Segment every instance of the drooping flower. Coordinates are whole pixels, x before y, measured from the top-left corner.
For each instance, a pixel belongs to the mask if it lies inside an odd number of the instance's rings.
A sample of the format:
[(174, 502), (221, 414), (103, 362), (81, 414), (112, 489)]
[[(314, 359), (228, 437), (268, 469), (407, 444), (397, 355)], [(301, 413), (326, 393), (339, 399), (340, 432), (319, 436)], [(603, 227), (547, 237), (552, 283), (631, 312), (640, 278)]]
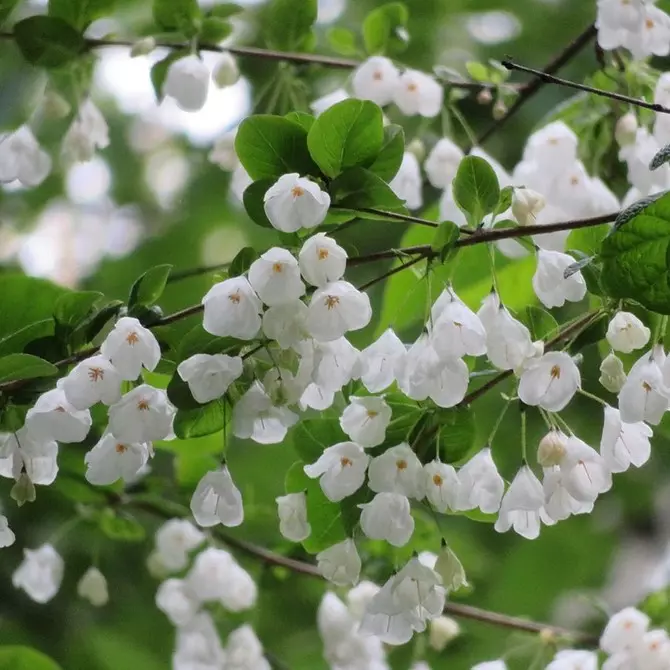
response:
[(369, 392), (374, 393), (382, 391), (392, 384), (395, 379), (394, 371), (397, 361), (407, 353), (404, 345), (392, 329), (388, 328), (379, 338), (360, 353), (361, 373), (361, 381)]
[(28, 431), (41, 440), (53, 440), (66, 443), (75, 443), (83, 441), (86, 437), (92, 424), (91, 414), (88, 410), (78, 410), (69, 402), (62, 388), (55, 388), (40, 395), (33, 407), (28, 410), (25, 423)]
[(337, 502), (354, 493), (363, 485), (365, 475), (370, 459), (361, 446), (352, 442), (342, 442), (327, 448), (321, 455), (315, 463), (304, 466), (305, 474), (312, 479), (319, 478), (321, 487), (327, 498), (333, 502)]
[(109, 428), (112, 434), (120, 441), (125, 444), (138, 443), (146, 443), (165, 439), (171, 432), (175, 409), (170, 403), (164, 390), (155, 388), (147, 384), (142, 384), (124, 395), (121, 399), (109, 408)]
[(566, 279), (564, 275), (567, 268), (576, 262), (573, 257), (561, 252), (540, 249), (537, 256), (538, 260), (537, 268), (532, 280), (534, 290), (538, 298), (547, 308), (560, 307), (567, 301), (577, 302), (583, 299), (586, 293), (586, 284), (579, 270)]
[(241, 493), (234, 482), (227, 467), (224, 466), (220, 469), (206, 473), (199, 482), (192, 496), (190, 507), (196, 522), (202, 527), (211, 527), (220, 523), (227, 527), (237, 527), (243, 522), (244, 512)]
[(24, 125), (12, 133), (6, 134), (0, 134), (0, 183), (9, 183), (17, 179), (25, 187), (34, 187), (43, 182), (51, 171), (52, 161), (48, 153), (42, 150), (29, 127)]
[(233, 631), (229, 634), (226, 649), (226, 661), (225, 666), (226, 670), (272, 670), (272, 667), (268, 661), (263, 655), (263, 648), (261, 643), (251, 626), (248, 624), (244, 624)]
[(528, 364), (521, 374), (519, 386), (519, 397), (526, 405), (539, 406), (551, 412), (558, 412), (565, 408), (581, 385), (581, 378), (579, 370), (569, 354), (562, 352), (549, 352)]
[(552, 466), (544, 470), (543, 486), (545, 497), (544, 511), (552, 521), (557, 522), (566, 519), (572, 515), (590, 513), (594, 506), (594, 501), (577, 500), (566, 486), (567, 477), (565, 472), (558, 466)]
[(16, 538), (14, 533), (9, 526), (7, 518), (3, 515), (0, 515), (0, 548), (8, 547), (14, 544)]
[(187, 625), (178, 627), (176, 631), (176, 647), (172, 658), (173, 670), (209, 670), (223, 668), (226, 658), (219, 635), (210, 614), (205, 611), (201, 611), (192, 618)]
[(382, 454), (372, 459), (369, 466), (368, 475), (370, 489), (378, 493), (383, 492), (396, 493), (419, 500), (425, 496), (424, 479), (422, 464), (414, 452), (406, 442), (388, 449)]
[(77, 593), (80, 597), (89, 601), (93, 606), (100, 607), (106, 605), (109, 599), (107, 580), (97, 567), (91, 566), (83, 575), (80, 579), (77, 585)]
[(208, 96), (210, 75), (209, 69), (197, 55), (192, 54), (177, 60), (170, 64), (163, 86), (163, 94), (174, 99), (179, 108), (188, 112), (197, 112), (204, 106)]
[(447, 289), (440, 296), (431, 310), (432, 316), (431, 343), (438, 355), (446, 359), (458, 359), (466, 355), (479, 356), (486, 353), (486, 345), (487, 335), (483, 324), (477, 315), (464, 304), (451, 290)]
[(607, 405), (604, 409), (605, 418), (602, 437), (600, 444), (600, 453), (609, 469), (614, 473), (624, 472), (631, 466), (640, 467), (649, 460), (651, 453), (650, 437), (654, 434), (652, 430), (645, 422), (627, 423), (622, 422), (619, 410)]
[(126, 482), (133, 481), (140, 469), (146, 465), (151, 454), (151, 445), (147, 443), (131, 442), (127, 443), (119, 441), (112, 433), (107, 432), (85, 456), (84, 460), (87, 467), (85, 477), (91, 484), (100, 485), (109, 485), (121, 478)]
[(30, 488), (33, 484), (42, 485), (49, 485), (53, 483), (58, 472), (58, 445), (56, 441), (41, 439), (31, 433), (25, 426), (14, 433), (0, 434), (0, 476), (16, 479), (19, 484), (27, 484)]
[(490, 449), (488, 447), (481, 450), (474, 456), (459, 470), (458, 475), (460, 483), (454, 509), (462, 511), (478, 508), (484, 513), (489, 514), (494, 513), (499, 510), (504, 490), (504, 482), (497, 469), (491, 455)]
[(318, 553), (316, 557), (319, 571), (327, 580), (339, 586), (350, 586), (354, 585), (358, 582), (362, 564), (354, 542), (351, 538), (347, 539), (332, 546)]
[(400, 74), (398, 70), (389, 58), (378, 56), (372, 56), (362, 63), (355, 71), (352, 78), (352, 85), (355, 98), (370, 100), (381, 106), (385, 106), (393, 100)]
[(301, 341), (308, 337), (306, 322), (307, 322), (308, 308), (301, 300), (296, 300), (280, 304), (268, 308), (263, 315), (262, 322), (262, 331), (268, 338), (276, 341), (280, 348), (287, 349), (297, 347)]
[(170, 571), (180, 571), (187, 566), (189, 558), (189, 552), (201, 545), (205, 539), (205, 535), (188, 520), (175, 518), (167, 521), (157, 530), (155, 540), (157, 553), (163, 566)]
[(511, 209), (513, 214), (520, 226), (536, 225), (536, 217), (544, 208), (546, 204), (544, 196), (531, 189), (525, 188), (516, 188), (513, 193)]
[(323, 222), (330, 206), (330, 196), (314, 182), (295, 173), (283, 174), (266, 192), (264, 198), (264, 210), (272, 226), (283, 232), (295, 232), (302, 228), (311, 229)]
[(294, 542), (301, 542), (307, 538), (311, 532), (311, 527), (307, 517), (306, 496), (304, 492), (298, 493), (291, 493), (276, 498), (277, 507), (280, 524), (279, 528), (282, 535), (286, 538)]
[(182, 380), (186, 382), (193, 397), (198, 403), (206, 403), (223, 396), (234, 381), (240, 377), (243, 371), (243, 363), (241, 357), (222, 354), (211, 355), (207, 354), (196, 354), (178, 364), (177, 372)]
[(200, 608), (200, 602), (184, 579), (170, 578), (161, 583), (156, 594), (156, 605), (170, 620), (174, 625), (180, 627), (188, 624), (197, 613)]
[(305, 280), (313, 286), (322, 287), (329, 283), (336, 282), (342, 278), (346, 269), (347, 253), (334, 239), (327, 237), (325, 233), (317, 233), (305, 241), (300, 251), (298, 258), (301, 273)]
[(410, 116), (418, 114), (424, 117), (432, 118), (438, 115), (442, 107), (444, 93), (443, 88), (434, 78), (424, 73), (415, 70), (407, 69), (400, 76), (394, 91), (393, 100), (403, 114)]
[(633, 365), (619, 394), (619, 410), (621, 414), (621, 420), (626, 423), (636, 423), (642, 421), (655, 425), (659, 423), (669, 404), (668, 396), (669, 392), (664, 381), (663, 367), (666, 359), (665, 354), (661, 347), (656, 347), (644, 355)]
[(62, 581), (64, 570), (64, 561), (52, 545), (45, 544), (36, 549), (23, 549), (24, 557), (22, 562), (12, 575), (12, 583), (15, 588), (21, 589), (34, 601), (41, 604), (47, 603), (55, 596), (59, 589)]
[(288, 250), (274, 246), (250, 265), (248, 276), (249, 283), (266, 306), (273, 306), (298, 300), (305, 292), (305, 287), (301, 279), (298, 262)]
[(495, 530), (499, 532), (505, 532), (512, 528), (520, 535), (528, 539), (535, 539), (539, 536), (541, 523), (541, 512), (544, 506), (545, 498), (542, 485), (529, 467), (524, 465), (518, 472), (502, 500), (498, 519), (495, 524)]
[(623, 353), (629, 353), (636, 349), (643, 348), (648, 343), (650, 336), (650, 329), (644, 325), (640, 319), (631, 313), (621, 311), (616, 313), (609, 323), (607, 329), (606, 338), (612, 348)]
[(453, 466), (441, 462), (437, 460), (434, 460), (423, 466), (424, 488), (427, 498), (439, 513), (446, 513), (448, 509), (456, 509), (456, 503), (460, 482), (457, 474)]
[(397, 197), (404, 201), (408, 209), (413, 210), (419, 209), (423, 205), (422, 182), (419, 163), (415, 155), (411, 151), (406, 151), (403, 156), (402, 162), (397, 173), (389, 183), (389, 185)]
[(72, 370), (61, 382), (61, 387), (69, 403), (78, 410), (84, 410), (99, 402), (109, 405), (116, 403), (121, 397), (121, 385), (122, 379), (120, 374), (107, 358), (101, 355), (96, 355), (84, 360), (76, 365)]
[(247, 340), (253, 339), (257, 334), (261, 326), (261, 318), (262, 304), (248, 280), (243, 277), (234, 277), (218, 283), (209, 290), (202, 300), (204, 306), (203, 327), (209, 333), (223, 337), (229, 336)]
[(62, 160), (67, 165), (78, 162), (86, 162), (91, 160), (95, 154), (96, 149), (103, 149), (109, 146), (109, 129), (106, 121), (97, 106), (88, 98), (80, 106), (78, 112), (63, 139), (61, 150)]
[(444, 137), (439, 140), (432, 149), (424, 163), (424, 167), (427, 176), (430, 182), (435, 188), (446, 189), (451, 183), (456, 175), (460, 163), (464, 155), (462, 151), (451, 139)]
[(568, 439), (566, 446), (566, 455), (560, 464), (561, 471), (563, 476), (563, 483), (567, 491), (577, 500), (583, 502), (593, 502), (598, 495), (609, 490), (612, 485), (612, 474), (602, 456), (584, 442), (572, 434)]
[(372, 312), (369, 298), (366, 293), (361, 292), (348, 282), (340, 280), (326, 285), (316, 290), (311, 299), (307, 319), (307, 329), (316, 340), (323, 342), (333, 341), (343, 336), (346, 332), (363, 328), (370, 322)]
[(139, 377), (143, 367), (150, 371), (155, 369), (161, 359), (161, 351), (157, 340), (153, 333), (142, 325), (137, 319), (130, 317), (122, 317), (116, 323), (112, 331), (107, 335), (100, 348), (101, 355), (109, 359), (121, 375), (122, 379), (134, 381)]
[(385, 440), (386, 430), (392, 418), (392, 410), (383, 398), (372, 396), (362, 397), (350, 396), (350, 403), (345, 409), (340, 418), (340, 425), (345, 434), (353, 441), (364, 447), (375, 447)]
[(371, 539), (385, 540), (395, 547), (401, 547), (408, 543), (414, 531), (415, 524), (411, 514), (409, 499), (404, 495), (399, 493), (383, 492), (376, 494), (371, 502), (359, 505), (362, 510), (360, 520), (361, 527), (365, 535)]

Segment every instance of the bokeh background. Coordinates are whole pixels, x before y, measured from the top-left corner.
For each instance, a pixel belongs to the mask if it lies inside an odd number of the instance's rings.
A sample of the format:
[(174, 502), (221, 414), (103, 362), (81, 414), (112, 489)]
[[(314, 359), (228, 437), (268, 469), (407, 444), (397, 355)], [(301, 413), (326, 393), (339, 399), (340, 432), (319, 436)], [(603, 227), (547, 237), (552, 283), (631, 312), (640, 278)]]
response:
[[(3, 272), (17, 269), (66, 286), (103, 291), (108, 297), (124, 299), (133, 280), (153, 264), (170, 263), (178, 270), (228, 261), (245, 245), (261, 248), (277, 242), (272, 232), (253, 225), (230, 188), (231, 176), (206, 158), (215, 140), (263, 103), (257, 93), (279, 73), (277, 63), (240, 58), (243, 77), (232, 89), (213, 90), (204, 110), (188, 115), (167, 102), (157, 107), (149, 76), (150, 66), (162, 53), (130, 60), (127, 48), (99, 49), (91, 93), (110, 123), (112, 145), (89, 163), (54, 172), (39, 189), (0, 187), (0, 260)], [(652, 460), (645, 468), (618, 476), (613, 491), (599, 499), (594, 513), (543, 529), (541, 539), (530, 543), (512, 534), (498, 535), (490, 525), (452, 516), (440, 520), (440, 528), (465, 564), (473, 589), (458, 599), (492, 610), (596, 630), (606, 611), (633, 603), (670, 581), (670, 479), (669, 426), (657, 428)], [(158, 670), (169, 668), (174, 628), (153, 603), (157, 584), (144, 566), (158, 519), (139, 517), (148, 531), (143, 543), (114, 543), (84, 522), (57, 543), (66, 558), (66, 576), (59, 595), (46, 606), (37, 605), (11, 587), (11, 574), (21, 560), (22, 546), (35, 546), (51, 537), (73, 514), (73, 500), (92, 495), (80, 481), (84, 445), (68, 445), (61, 449), (61, 475), (56, 486), (39, 490), (36, 502), (17, 510), (8, 498), (11, 481), (0, 482), (5, 511), (20, 541), (0, 555), (0, 643), (29, 644), (54, 657), (65, 669), (112, 670), (123, 668)], [(437, 63), (464, 72), (464, 62), (512, 55), (519, 61), (539, 68), (595, 18), (595, 0), (408, 0), (410, 45), (401, 58), (407, 65), (428, 71)], [(240, 559), (258, 580), (261, 600), (249, 617), (266, 647), (292, 670), (327, 668), (314, 617), (324, 586), (319, 582)], [(283, 493), (283, 474), (297, 458), (290, 439), (273, 447), (230, 442), (227, 456), (244, 496), (248, 521), (235, 534), (301, 558), (301, 550), (283, 541), (276, 525), (274, 498)], [(374, 318), (368, 329), (351, 338), (356, 345), (392, 324), (407, 341), (419, 332), (425, 301), (425, 286), (410, 270), (372, 291)], [(25, 64), (10, 41), (0, 41), (0, 129), (12, 128), (32, 114), (44, 88), (44, 74)], [(187, 495), (221, 449), (221, 434), (160, 448), (151, 468), (165, 495)], [(430, 662), (432, 667), (460, 670), (530, 641), (482, 624), (462, 620), (463, 635)], [(484, 147), (508, 169), (518, 160), (527, 134), (570, 93), (548, 86)], [(342, 240), (359, 253), (430, 240), (430, 231), (373, 221), (349, 228)], [(382, 3), (371, 0), (323, 0), (320, 5), (316, 52), (334, 54), (325, 35), (334, 24), (358, 32), (366, 12)], [(115, 18), (93, 24), (88, 34), (141, 35), (151, 27), (151, 4), (142, 0), (119, 1)], [(454, 282), (461, 297), (474, 307), (490, 288), (487, 265), (479, 250), (468, 249), (458, 268)], [(532, 260), (500, 265), (501, 295), (511, 307), (522, 307), (532, 300)], [(95, 554), (110, 583), (111, 602), (98, 611), (76, 599), (75, 585)], [(519, 418), (510, 411), (492, 447), (502, 473), (509, 479), (519, 463)], [(197, 303), (216, 278), (209, 274), (170, 284), (160, 303), (166, 313)], [(597, 447), (602, 424), (601, 407), (586, 401), (576, 403), (566, 418), (582, 438)], [(345, 85), (350, 72), (309, 67), (298, 70), (309, 87), (305, 102)], [(256, 18), (260, 3), (239, 1), (248, 9), (238, 17), (233, 42), (263, 45)], [(475, 404), (480, 445), (488, 434), (501, 400), (496, 393)], [(492, 123), (491, 108), (469, 97), (459, 103), (463, 114), (477, 131)], [(432, 519), (420, 520), (413, 548), (438, 551), (440, 539)], [(589, 47), (562, 72), (578, 80), (598, 67), (594, 49)], [(596, 391), (600, 353), (595, 345), (584, 350), (583, 374), (586, 387)], [(63, 128), (43, 118), (39, 127), (40, 140), (56, 155)], [(356, 284), (371, 278), (388, 267), (382, 263), (350, 273)], [(44, 10), (40, 2), (23, 2), (16, 18)], [(543, 426), (531, 420), (530, 445), (540, 438)], [(242, 620), (220, 615), (223, 632)], [(529, 668), (529, 659), (512, 657), (512, 667)], [(408, 140), (423, 129), (411, 122), (406, 125)], [(186, 332), (197, 321), (187, 320), (172, 333)], [(391, 656), (394, 667), (403, 668), (403, 652)], [(583, 305), (562, 312), (564, 319), (578, 314)], [(457, 125), (455, 139), (466, 141)], [(426, 191), (428, 204), (438, 195)]]

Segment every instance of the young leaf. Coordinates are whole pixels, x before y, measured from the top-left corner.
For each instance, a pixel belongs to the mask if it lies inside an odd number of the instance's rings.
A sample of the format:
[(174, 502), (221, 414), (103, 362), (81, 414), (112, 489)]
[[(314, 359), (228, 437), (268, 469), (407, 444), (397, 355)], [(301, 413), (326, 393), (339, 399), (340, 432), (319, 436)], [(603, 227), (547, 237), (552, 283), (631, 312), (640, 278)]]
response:
[(75, 28), (81, 31), (87, 28), (90, 23), (99, 18), (104, 16), (108, 16), (113, 13), (117, 0), (49, 0), (48, 7), (48, 12), (49, 16), (62, 18)]
[(307, 137), (307, 144), (312, 158), (327, 176), (334, 178), (347, 168), (371, 165), (381, 150), (384, 140), (383, 116), (380, 108), (372, 102), (351, 99), (337, 103), (322, 113), (316, 120)]
[(136, 306), (153, 306), (161, 296), (167, 283), (168, 278), (173, 266), (165, 264), (154, 267), (147, 271), (136, 280), (131, 288), (128, 304), (130, 309)]
[(316, 119), (313, 115), (305, 112), (297, 111), (292, 111), (285, 115), (284, 119), (285, 118), (303, 127), (308, 133)]
[(275, 183), (275, 179), (261, 179), (254, 182), (246, 188), (243, 194), (243, 203), (246, 211), (249, 217), (253, 222), (262, 227), (274, 229), (265, 212), (264, 205), (264, 196), (268, 189)]
[(150, 77), (157, 101), (160, 103), (164, 98), (163, 87), (167, 74), (169, 68), (172, 63), (188, 55), (188, 52), (184, 50), (174, 50), (162, 59), (156, 62), (151, 68)]
[(311, 30), (317, 18), (318, 6), (317, 0), (271, 0), (265, 11), (264, 20), (264, 32), (269, 47), (278, 49), (287, 50), (300, 50), (305, 46), (311, 34)]
[(555, 318), (547, 311), (542, 308), (535, 306), (528, 306), (518, 315), (521, 322), (529, 328), (532, 341), (544, 340), (558, 331), (558, 324)]
[(29, 379), (54, 375), (58, 373), (58, 368), (49, 362), (36, 356), (20, 353), (22, 354), (13, 354), (0, 358), (0, 383), (14, 380)]
[(328, 30), (326, 34), (326, 38), (331, 48), (337, 53), (346, 56), (355, 56), (358, 52), (356, 41), (356, 35), (351, 31), (345, 28), (339, 27), (333, 27)]
[(234, 3), (225, 2), (216, 4), (208, 11), (207, 15), (226, 19), (245, 10), (244, 8)]
[(458, 463), (467, 458), (474, 444), (477, 430), (474, 411), (468, 407), (457, 407), (437, 412), (436, 419), (439, 426), (438, 442), (441, 460), (446, 463)]
[(377, 175), (366, 169), (357, 167), (345, 171), (331, 183), (331, 195), (338, 206), (353, 210), (371, 208), (403, 213), (407, 211), (402, 200), (398, 198), (386, 182)]
[(197, 31), (196, 24), (198, 18), (202, 15), (200, 9), (196, 0), (153, 0), (153, 14), (155, 22), (162, 30), (169, 31), (178, 31), (182, 33), (187, 37), (191, 37), (195, 35)]
[(365, 47), (368, 54), (375, 54), (398, 53), (404, 50), (409, 42), (406, 29), (409, 17), (409, 13), (405, 4), (401, 2), (390, 2), (369, 12), (363, 23), (363, 35)]
[(18, 22), (13, 29), (16, 43), (24, 58), (31, 64), (47, 68), (53, 68), (60, 67), (76, 58), (86, 50), (86, 43), (82, 35), (66, 21), (60, 18), (44, 16), (33, 16)]
[(52, 659), (37, 650), (23, 646), (6, 645), (8, 646), (0, 646), (0, 670), (61, 670), (61, 666)]
[(238, 355), (242, 347), (245, 346), (246, 342), (230, 337), (221, 337), (215, 336), (209, 333), (199, 324), (192, 329), (181, 339), (177, 353), (177, 359), (180, 363), (198, 352), (212, 355), (220, 353), (226, 354), (231, 356)]
[(32, 323), (31, 323), (15, 332), (7, 335), (0, 339), (0, 357), (13, 353), (20, 353), (28, 343), (36, 339), (54, 335), (54, 323), (53, 319), (43, 319)]
[(116, 541), (125, 542), (141, 542), (145, 537), (146, 533), (144, 528), (135, 518), (124, 512), (116, 512), (109, 508), (100, 513), (99, 524), (100, 530), (109, 538)]
[(7, 20), (21, 0), (0, 0), (0, 27), (2, 27), (6, 20)]
[(200, 31), (199, 38), (203, 44), (215, 44), (227, 38), (233, 32), (233, 27), (230, 22), (222, 18), (213, 16), (203, 19)]
[(54, 309), (54, 316), (56, 323), (56, 328), (67, 334), (77, 327), (87, 319), (97, 302), (104, 297), (102, 293), (94, 291), (78, 291), (64, 294), (56, 303)]
[[(223, 399), (212, 401), (206, 404), (193, 409), (179, 409), (175, 415), (174, 426), (174, 431), (178, 438), (183, 439), (196, 438), (216, 433), (225, 428), (226, 411)], [(230, 410), (226, 413), (230, 416)]]
[(403, 128), (395, 123), (384, 127), (384, 137), (381, 149), (374, 161), (369, 168), (370, 171), (375, 173), (385, 181), (390, 182), (396, 175), (401, 165), (404, 154), (405, 140)]
[(484, 159), (474, 156), (467, 156), (461, 162), (453, 184), (453, 195), (458, 206), (466, 215), (471, 226), (475, 227), (481, 224), (484, 216), (494, 211), (500, 199), (500, 189), (497, 177), (493, 169)]
[(251, 265), (259, 256), (258, 252), (252, 247), (244, 247), (235, 257), (231, 263), (229, 269), (229, 276), (234, 277), (239, 276), (248, 271)]

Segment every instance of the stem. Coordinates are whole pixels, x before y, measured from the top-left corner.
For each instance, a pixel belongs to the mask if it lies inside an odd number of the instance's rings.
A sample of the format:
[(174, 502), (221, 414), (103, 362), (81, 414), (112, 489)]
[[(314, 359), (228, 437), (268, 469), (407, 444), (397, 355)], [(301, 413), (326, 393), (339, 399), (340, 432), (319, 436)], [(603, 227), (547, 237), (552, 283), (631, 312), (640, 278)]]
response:
[(526, 407), (520, 402), (521, 424), (521, 445), (523, 465), (528, 465), (527, 452), (527, 424)]
[(659, 321), (653, 340), (654, 344), (660, 343), (663, 339), (667, 328), (668, 322), (668, 315), (663, 315)]
[(578, 392), (585, 397), (589, 398), (595, 401), (604, 406), (608, 406), (607, 402), (601, 398), (585, 390), (580, 388)]
[(413, 265), (423, 260), (424, 256), (417, 256), (404, 263), (389, 270), (380, 276), (360, 286), (358, 290), (364, 291), (376, 284)]
[(491, 447), (494, 438), (511, 403), (511, 400), (507, 400), (497, 418), (493, 428), (488, 438), (487, 443)]
[(449, 104), (449, 110), (457, 120), (463, 129), (471, 145), (474, 146), (476, 145), (476, 137), (472, 129), (468, 123), (463, 115), (455, 104)]

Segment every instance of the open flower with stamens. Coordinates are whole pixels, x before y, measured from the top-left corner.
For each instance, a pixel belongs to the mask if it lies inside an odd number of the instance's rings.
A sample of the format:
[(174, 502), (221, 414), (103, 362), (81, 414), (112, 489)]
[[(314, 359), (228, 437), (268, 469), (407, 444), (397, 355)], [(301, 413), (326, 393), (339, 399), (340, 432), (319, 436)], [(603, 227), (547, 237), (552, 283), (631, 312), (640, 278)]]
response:
[(111, 361), (124, 380), (136, 380), (139, 376), (143, 367), (151, 371), (155, 369), (161, 359), (161, 350), (157, 340), (153, 333), (142, 325), (138, 319), (130, 317), (122, 317), (116, 323), (113, 330), (108, 334), (101, 346), (100, 353)]
[(304, 466), (304, 473), (311, 478), (320, 478), (320, 485), (327, 498), (333, 502), (337, 502), (354, 493), (364, 484), (365, 474), (370, 459), (361, 446), (352, 442), (342, 442), (327, 448), (315, 463)]
[(365, 535), (371, 539), (385, 540), (395, 547), (401, 547), (409, 542), (415, 527), (414, 520), (411, 515), (411, 508), (409, 500), (405, 495), (398, 493), (382, 492), (376, 494), (371, 502), (359, 505), (361, 509), (360, 525)]
[(374, 492), (390, 492), (397, 493), (420, 500), (425, 496), (424, 479), (422, 464), (414, 452), (406, 442), (388, 449), (382, 454), (372, 459), (368, 470), (369, 486)]
[(385, 106), (391, 102), (398, 84), (399, 72), (391, 60), (382, 56), (372, 56), (359, 65), (353, 74), (352, 83), (355, 98), (370, 100), (381, 106)]
[(347, 332), (364, 328), (370, 321), (372, 313), (369, 297), (347, 281), (336, 281), (316, 290), (312, 297), (307, 318), (307, 329), (316, 340), (326, 342), (338, 339)]
[(343, 277), (346, 267), (347, 253), (334, 239), (327, 237), (325, 233), (317, 233), (305, 241), (300, 251), (298, 259), (302, 275), (309, 284), (319, 287), (339, 280)]
[(619, 409), (622, 421), (626, 423), (636, 423), (642, 421), (655, 425), (659, 423), (669, 404), (668, 397), (670, 393), (663, 374), (666, 358), (662, 347), (657, 346), (644, 355), (633, 365), (619, 394)]
[(234, 277), (215, 284), (201, 300), (204, 306), (203, 327), (209, 333), (223, 337), (228, 336), (246, 340), (252, 339), (257, 335), (261, 325), (261, 318), (262, 304), (248, 280), (243, 277)]
[(89, 410), (78, 410), (69, 402), (62, 388), (56, 388), (42, 394), (37, 400), (34, 406), (28, 410), (26, 417), (26, 425), (32, 434), (44, 440), (57, 440), (58, 442), (75, 443), (83, 441), (86, 437), (92, 424), (91, 416)]
[(283, 248), (273, 247), (250, 265), (248, 276), (249, 282), (265, 305), (272, 306), (287, 303), (298, 300), (305, 292), (305, 287), (301, 279), (298, 262), (290, 252)]
[(330, 205), (330, 196), (314, 182), (295, 173), (283, 174), (266, 192), (264, 198), (264, 210), (273, 227), (283, 232), (295, 232), (302, 228), (310, 229), (322, 223), (326, 216)]
[(539, 406), (551, 412), (558, 412), (566, 407), (574, 395), (581, 386), (581, 378), (579, 370), (569, 354), (562, 352), (549, 352), (528, 364), (521, 374), (518, 393), (520, 398), (526, 405)]
[(144, 443), (165, 439), (171, 432), (175, 409), (168, 400), (166, 392), (146, 384), (142, 384), (123, 396), (119, 401), (109, 408), (109, 430), (122, 443)]
[(385, 440), (386, 430), (392, 418), (392, 410), (383, 398), (374, 396), (362, 397), (350, 396), (350, 403), (345, 409), (340, 418), (340, 426), (350, 439), (364, 447), (375, 447)]
[(459, 486), (459, 478), (453, 466), (441, 462), (437, 460), (434, 460), (423, 466), (424, 487), (427, 498), (439, 513), (446, 513), (448, 509), (456, 509), (456, 502)]
[(119, 372), (107, 358), (101, 355), (97, 355), (84, 360), (76, 365), (72, 370), (61, 382), (61, 387), (69, 403), (78, 410), (84, 410), (99, 402), (110, 405), (118, 401), (121, 396), (121, 386), (122, 378)]
[(140, 470), (147, 462), (151, 454), (151, 445), (146, 443), (123, 443), (110, 433), (106, 433), (99, 441), (85, 456), (84, 460), (87, 467), (85, 477), (91, 484), (102, 485), (109, 485), (121, 478), (127, 482), (132, 481)]

